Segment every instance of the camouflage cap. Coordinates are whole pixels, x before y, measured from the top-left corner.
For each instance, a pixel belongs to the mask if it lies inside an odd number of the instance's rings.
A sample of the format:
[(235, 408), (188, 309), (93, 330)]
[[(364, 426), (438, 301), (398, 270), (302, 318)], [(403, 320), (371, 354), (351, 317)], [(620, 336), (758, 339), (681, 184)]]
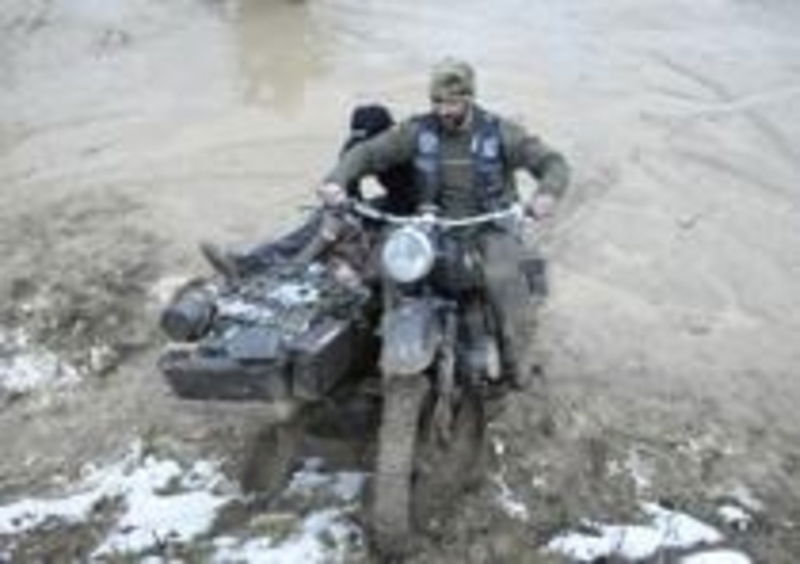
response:
[(469, 63), (453, 58), (448, 57), (436, 64), (433, 69), (431, 74), (430, 93), (431, 99), (448, 99), (473, 97), (475, 92), (475, 81), (473, 68)]

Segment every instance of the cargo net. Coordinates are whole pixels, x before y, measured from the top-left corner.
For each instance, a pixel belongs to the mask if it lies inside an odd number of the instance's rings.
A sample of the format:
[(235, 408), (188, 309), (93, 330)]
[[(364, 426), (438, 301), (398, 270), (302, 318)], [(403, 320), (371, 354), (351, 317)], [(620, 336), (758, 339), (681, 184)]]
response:
[(317, 321), (323, 318), (350, 319), (357, 317), (368, 298), (368, 290), (362, 286), (347, 286), (335, 279), (328, 269), (317, 262), (310, 265), (284, 265), (272, 267), (267, 271), (252, 275), (238, 282), (221, 287), (217, 291), (215, 319), (210, 331), (211, 338), (224, 338), (246, 327), (260, 327), (273, 329), (281, 334), (283, 342), (289, 342), (306, 331)]

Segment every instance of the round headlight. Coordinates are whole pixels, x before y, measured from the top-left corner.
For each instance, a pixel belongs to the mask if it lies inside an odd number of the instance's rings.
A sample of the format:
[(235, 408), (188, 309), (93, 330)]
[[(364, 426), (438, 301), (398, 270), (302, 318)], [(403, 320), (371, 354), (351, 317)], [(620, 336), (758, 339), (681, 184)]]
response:
[(419, 280), (430, 272), (433, 266), (435, 258), (435, 250), (429, 237), (422, 231), (412, 226), (407, 226), (398, 229), (391, 234), (384, 244), (382, 251), (382, 262), (385, 272), (394, 280), (401, 283), (409, 283)]

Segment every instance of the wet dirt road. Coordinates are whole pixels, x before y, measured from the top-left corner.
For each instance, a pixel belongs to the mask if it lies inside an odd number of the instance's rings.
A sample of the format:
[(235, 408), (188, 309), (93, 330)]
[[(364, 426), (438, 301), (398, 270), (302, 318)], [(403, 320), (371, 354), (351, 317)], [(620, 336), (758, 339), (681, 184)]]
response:
[[(350, 109), (358, 102), (384, 101), (401, 117), (426, 107), (427, 68), (446, 53), (465, 57), (477, 66), (479, 97), (486, 106), (521, 120), (565, 153), (575, 168), (575, 181), (556, 222), (542, 231), (552, 263), (552, 296), (542, 315), (540, 344), (556, 418), (566, 437), (552, 453), (567, 466), (586, 444), (600, 444), (608, 459), (635, 451), (651, 465), (652, 495), (688, 497), (743, 482), (760, 493), (784, 524), (800, 514), (800, 379), (800, 294), (796, 286), (800, 271), (800, 129), (800, 6), (788, 0), (500, 1), (421, 2), (177, 0), (168, 4), (145, 0), (3, 0), (0, 18), (0, 239), (4, 328), (30, 325), (33, 336), (104, 379), (88, 378), (67, 393), (12, 402), (0, 410), (1, 477), (8, 488), (47, 477), (66, 463), (74, 465), (111, 450), (128, 436), (153, 431), (203, 435), (206, 418), (182, 420), (154, 373), (153, 288), (157, 281), (204, 269), (194, 248), (200, 238), (244, 244), (291, 225), (338, 151)], [(499, 425), (512, 444), (519, 484), (541, 464), (529, 452), (541, 447), (522, 398)], [(113, 361), (97, 364), (83, 352), (108, 346)], [(594, 501), (576, 505), (575, 512), (597, 509)], [(760, 550), (787, 543), (788, 535)]]

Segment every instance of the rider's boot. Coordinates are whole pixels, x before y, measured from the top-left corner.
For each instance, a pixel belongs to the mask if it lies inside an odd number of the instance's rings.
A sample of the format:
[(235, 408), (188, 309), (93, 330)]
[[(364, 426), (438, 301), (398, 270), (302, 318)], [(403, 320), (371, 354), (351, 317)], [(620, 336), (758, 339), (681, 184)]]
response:
[[(530, 363), (521, 361), (511, 358), (506, 358), (504, 362), (504, 367), (503, 371), (511, 389), (516, 390), (524, 390), (528, 388), (533, 380), (535, 368)], [(511, 356), (507, 354), (503, 356)]]

